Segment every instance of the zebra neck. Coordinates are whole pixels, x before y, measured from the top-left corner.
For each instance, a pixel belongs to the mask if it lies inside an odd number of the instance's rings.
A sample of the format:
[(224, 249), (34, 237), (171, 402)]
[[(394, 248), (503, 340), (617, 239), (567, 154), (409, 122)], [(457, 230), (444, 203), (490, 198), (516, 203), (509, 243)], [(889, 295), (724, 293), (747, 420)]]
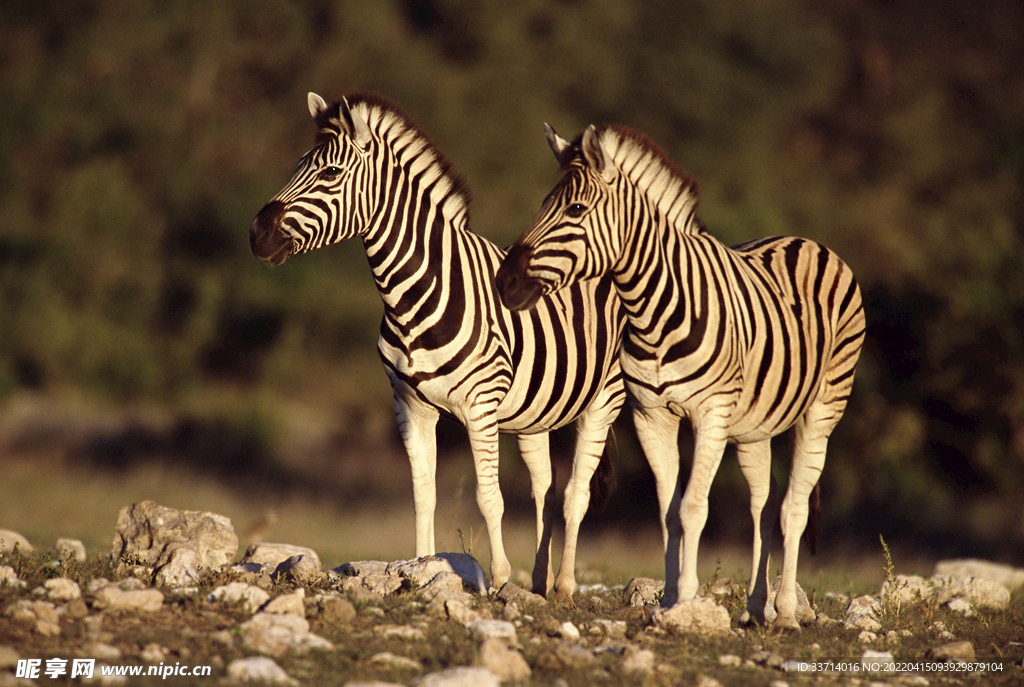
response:
[[(649, 352), (654, 351), (663, 345), (667, 334), (666, 323), (669, 319), (676, 320), (687, 315), (686, 310), (691, 307), (692, 295), (687, 293), (684, 284), (694, 259), (694, 243), (701, 238), (649, 222), (633, 233), (623, 251), (623, 264), (616, 269), (614, 275), (617, 289), (630, 324), (628, 337), (634, 345)], [(671, 309), (672, 317), (665, 315)]]
[(465, 207), (452, 208), (452, 203), (434, 198), (430, 189), (416, 197), (408, 197), (400, 204), (396, 202), (380, 202), (385, 211), (379, 213), (363, 237), (368, 261), (388, 316), (398, 323), (409, 319), (436, 289), (440, 289), (454, 263), (458, 263), (461, 250), (460, 234), (467, 234)]

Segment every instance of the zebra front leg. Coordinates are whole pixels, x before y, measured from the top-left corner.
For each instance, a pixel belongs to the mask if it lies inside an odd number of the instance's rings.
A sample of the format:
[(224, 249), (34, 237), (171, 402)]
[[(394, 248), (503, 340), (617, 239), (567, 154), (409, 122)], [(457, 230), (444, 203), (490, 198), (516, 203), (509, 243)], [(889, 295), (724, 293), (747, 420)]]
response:
[(493, 407), (482, 414), (470, 419), (466, 424), (476, 472), (477, 484), (476, 494), (478, 506), (484, 519), (488, 532), (491, 554), (490, 569), (493, 587), (499, 588), (510, 578), (511, 568), (504, 549), (501, 526), (503, 511), (503, 502), (498, 479), (499, 475), (498, 466), (499, 453), (498, 430), (496, 414)]
[(679, 598), (679, 578), (681, 561), (682, 525), (680, 518), (679, 450), (678, 441), (680, 418), (663, 408), (647, 410), (636, 408), (633, 414), (635, 427), (646, 457), (655, 477), (663, 542), (665, 566), (665, 587), (662, 605), (666, 607), (674, 605)]
[(422, 557), (436, 553), (434, 520), (436, 504), (436, 426), (439, 415), (436, 409), (410, 396), (404, 396), (395, 391), (394, 406), (399, 429), (410, 463), (413, 483), (416, 557)]
[(532, 577), (532, 592), (545, 597), (553, 574), (550, 554), (552, 529), (554, 517), (554, 472), (550, 457), (548, 433), (540, 433), (531, 435), (519, 435), (518, 440), (521, 455), (530, 473), (532, 494), (536, 511), (536, 545), (535, 560)]
[(710, 487), (721, 461), (727, 441), (725, 426), (727, 419), (724, 409), (716, 409), (704, 414), (694, 426), (695, 442), (694, 458), (690, 476), (680, 504), (680, 516), (683, 532), (682, 568), (679, 583), (679, 600), (694, 599), (698, 586), (697, 566), (699, 542), (707, 518)]
[(589, 410), (577, 420), (577, 432), (572, 473), (567, 484), (564, 503), (565, 537), (562, 556), (554, 588), (556, 599), (568, 605), (573, 605), (572, 597), (576, 589), (575, 562), (580, 527), (589, 505), (591, 480), (601, 461), (611, 421), (615, 417), (602, 412), (599, 416)]
[(752, 566), (746, 608), (740, 619), (741, 624), (764, 623), (768, 591), (767, 574), (773, 534), (778, 512), (777, 485), (771, 471), (771, 456), (770, 439), (759, 442), (737, 445), (739, 464), (750, 490), (750, 508), (753, 521), (753, 541)]
[(825, 403), (816, 400), (798, 421), (795, 426), (794, 451), (787, 490), (781, 509), (781, 521), (784, 540), (784, 556), (780, 588), (776, 596), (775, 604), (778, 615), (774, 623), (775, 627), (788, 630), (800, 630), (796, 616), (797, 597), (796, 590), (796, 577), (798, 556), (801, 538), (807, 523), (810, 494), (818, 482), (825, 463), (828, 437), (835, 425), (838, 418)]

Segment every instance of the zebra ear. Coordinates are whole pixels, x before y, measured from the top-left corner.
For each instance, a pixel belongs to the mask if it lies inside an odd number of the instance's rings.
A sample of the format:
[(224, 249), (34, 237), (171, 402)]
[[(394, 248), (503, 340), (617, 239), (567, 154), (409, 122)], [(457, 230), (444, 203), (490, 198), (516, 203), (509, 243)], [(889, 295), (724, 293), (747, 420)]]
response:
[(572, 145), (569, 142), (559, 136), (551, 126), (546, 123), (544, 125), (547, 140), (549, 145), (560, 165), (564, 166), (567, 161), (566, 155)]
[(339, 103), (339, 113), (346, 125), (349, 135), (357, 146), (364, 149), (368, 147), (371, 139), (371, 133), (368, 125), (364, 118), (350, 108), (347, 100), (343, 97)]
[(618, 175), (618, 171), (602, 146), (594, 125), (590, 125), (583, 134), (581, 146), (584, 157), (589, 167), (601, 175), (607, 183), (612, 183)]
[(327, 110), (327, 104), (322, 97), (312, 92), (308, 92), (308, 105), (310, 113), (315, 122), (318, 119), (320, 115)]

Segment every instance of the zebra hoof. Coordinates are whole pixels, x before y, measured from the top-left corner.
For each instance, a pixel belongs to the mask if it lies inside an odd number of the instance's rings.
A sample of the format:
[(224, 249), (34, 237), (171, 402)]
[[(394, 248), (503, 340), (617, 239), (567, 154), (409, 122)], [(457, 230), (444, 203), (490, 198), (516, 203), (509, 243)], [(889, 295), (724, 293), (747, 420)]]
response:
[(797, 634), (801, 632), (801, 625), (793, 618), (785, 619), (780, 614), (773, 623), (773, 628), (778, 631), (784, 634)]

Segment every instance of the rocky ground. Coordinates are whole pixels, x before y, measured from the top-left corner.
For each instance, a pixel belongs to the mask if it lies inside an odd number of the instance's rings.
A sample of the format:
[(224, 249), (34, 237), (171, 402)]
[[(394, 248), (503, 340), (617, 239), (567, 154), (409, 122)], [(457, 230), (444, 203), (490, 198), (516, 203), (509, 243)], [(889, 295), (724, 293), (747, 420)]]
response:
[(112, 552), (88, 556), (80, 541), (60, 540), (52, 550), (36, 550), (16, 532), (0, 531), (0, 685), (119, 684), (217, 684), (481, 686), (507, 684), (575, 686), (580, 685), (869, 685), (1024, 684), (1024, 598), (1024, 571), (980, 561), (940, 562), (931, 578), (898, 575), (892, 568), (879, 594), (857, 597), (815, 591), (803, 601), (804, 630), (782, 634), (765, 627), (738, 627), (735, 621), (744, 607), (744, 584), (730, 579), (711, 579), (696, 600), (660, 610), (660, 582), (641, 578), (624, 587), (583, 586), (571, 607), (551, 603), (511, 583), (495, 591), (472, 556), (456, 553), (396, 562), (356, 561), (325, 572), (314, 550), (281, 544), (254, 544), (237, 563), (238, 540), (228, 519), (211, 513), (178, 511), (145, 501), (122, 509), (117, 521)]

